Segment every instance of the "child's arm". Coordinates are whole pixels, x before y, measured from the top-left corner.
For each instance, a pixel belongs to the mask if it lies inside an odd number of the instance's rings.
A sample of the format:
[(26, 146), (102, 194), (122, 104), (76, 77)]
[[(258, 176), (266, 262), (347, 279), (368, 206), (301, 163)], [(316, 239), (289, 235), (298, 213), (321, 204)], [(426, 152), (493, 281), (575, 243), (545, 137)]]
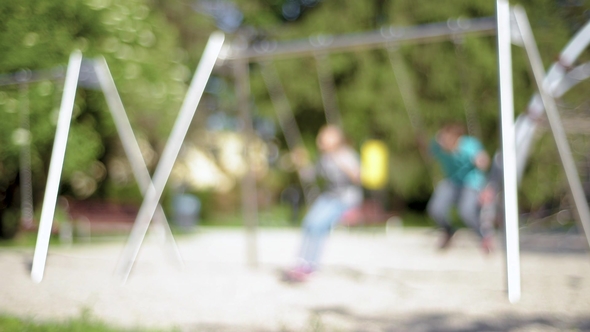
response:
[(352, 183), (356, 184), (360, 184), (360, 165), (356, 157), (352, 151), (346, 151), (342, 153), (341, 152), (340, 156), (335, 156), (334, 160), (337, 166), (345, 173)]
[(477, 168), (485, 172), (488, 168), (490, 163), (490, 158), (480, 141), (472, 137), (466, 137), (464, 146), (466, 150), (465, 150), (469, 155), (473, 156), (471, 160), (472, 164)]
[(474, 165), (481, 170), (485, 170), (489, 167), (490, 161), (489, 155), (483, 149), (482, 151), (478, 153), (474, 159)]
[(300, 146), (294, 149), (290, 153), (291, 161), (295, 167), (301, 178), (305, 181), (314, 181), (316, 177), (316, 171), (314, 166), (311, 162), (307, 151), (304, 147)]

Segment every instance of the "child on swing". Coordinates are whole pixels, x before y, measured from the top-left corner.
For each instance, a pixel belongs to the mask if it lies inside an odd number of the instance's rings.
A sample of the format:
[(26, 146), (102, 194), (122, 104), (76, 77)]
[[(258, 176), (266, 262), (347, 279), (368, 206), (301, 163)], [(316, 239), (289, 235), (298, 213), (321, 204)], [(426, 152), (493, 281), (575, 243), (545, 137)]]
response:
[(480, 237), (483, 250), (488, 254), (493, 248), (493, 228), (480, 222), (480, 213), (481, 205), (484, 201), (489, 199), (488, 191), (483, 189), (486, 184), (485, 170), (489, 167), (490, 159), (482, 145), (476, 138), (464, 135), (463, 126), (457, 123), (447, 123), (440, 130), (432, 142), (430, 148), (432, 154), (440, 165), (445, 177), (436, 187), (427, 207), (428, 214), (437, 224), (443, 228), (445, 233), (439, 248), (444, 249), (448, 247), (456, 230), (451, 224), (451, 208), (456, 205), (460, 218)]
[[(313, 203), (304, 218), (302, 224), (302, 240), (296, 266), (284, 274), (284, 280), (292, 282), (298, 282), (305, 281), (308, 276), (318, 268), (318, 264), (323, 245), (333, 226), (340, 221), (345, 212), (360, 205), (363, 198), (360, 183), (360, 162), (357, 153), (346, 143), (344, 135), (340, 129), (333, 125), (326, 125), (319, 130), (316, 142), (321, 153), (314, 172), (326, 180), (326, 188)], [(310, 169), (305, 153), (299, 152), (299, 157), (293, 162), (299, 167), (306, 167)]]

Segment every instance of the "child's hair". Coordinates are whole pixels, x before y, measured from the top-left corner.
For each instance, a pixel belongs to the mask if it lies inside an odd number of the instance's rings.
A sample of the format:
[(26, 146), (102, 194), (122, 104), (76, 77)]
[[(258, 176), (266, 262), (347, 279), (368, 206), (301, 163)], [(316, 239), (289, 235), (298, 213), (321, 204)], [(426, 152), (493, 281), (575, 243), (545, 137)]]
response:
[(458, 122), (448, 122), (444, 123), (441, 129), (442, 132), (444, 132), (455, 135), (455, 136), (459, 137), (465, 134), (465, 130), (462, 124)]

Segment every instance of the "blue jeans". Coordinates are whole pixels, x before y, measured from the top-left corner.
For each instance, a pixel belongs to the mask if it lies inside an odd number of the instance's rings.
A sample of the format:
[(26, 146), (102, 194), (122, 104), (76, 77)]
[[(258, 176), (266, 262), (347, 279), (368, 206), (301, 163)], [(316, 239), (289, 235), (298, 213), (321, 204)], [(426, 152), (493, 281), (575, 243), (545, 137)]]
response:
[(302, 226), (303, 230), (303, 237), (299, 257), (307, 267), (313, 269), (317, 268), (319, 258), (325, 241), (330, 232), (332, 227), (337, 224), (345, 212), (352, 207), (347, 205), (338, 198), (330, 194), (322, 193), (315, 201), (310, 208), (303, 220)]
[(480, 220), (480, 214), (479, 191), (475, 189), (458, 185), (448, 180), (443, 180), (437, 186), (427, 206), (427, 211), (429, 215), (437, 224), (445, 229), (449, 233), (455, 231), (451, 225), (451, 210), (453, 206), (457, 206), (458, 212), (460, 217), (466, 225), (473, 229), (481, 238), (489, 235), (490, 230), (486, 227), (482, 227)]

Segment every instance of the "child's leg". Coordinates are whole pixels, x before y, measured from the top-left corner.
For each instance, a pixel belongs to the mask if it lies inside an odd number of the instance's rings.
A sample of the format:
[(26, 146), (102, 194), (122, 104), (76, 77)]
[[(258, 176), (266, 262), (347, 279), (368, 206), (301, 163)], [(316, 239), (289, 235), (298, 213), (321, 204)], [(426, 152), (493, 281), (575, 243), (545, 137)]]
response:
[(461, 195), (458, 204), (459, 214), (461, 218), (465, 223), (465, 224), (471, 228), (482, 238), (489, 235), (487, 231), (483, 229), (480, 220), (480, 216), (481, 206), (479, 202), (479, 197), (480, 191), (471, 188), (465, 187), (461, 190)]
[(448, 234), (454, 233), (454, 229), (451, 225), (450, 214), (451, 209), (456, 202), (460, 188), (448, 180), (442, 180), (437, 186), (433, 194), (428, 203), (427, 208), (428, 215), (440, 226), (443, 227)]
[(303, 220), (303, 240), (300, 254), (300, 258), (313, 269), (317, 266), (321, 251), (326, 238), (334, 224), (337, 223), (347, 208), (341, 201), (334, 197), (327, 195), (320, 195), (313, 204)]
[(494, 247), (493, 232), (493, 227), (487, 223), (482, 223), (481, 218), (481, 205), (479, 200), (480, 192), (470, 188), (464, 188), (459, 202), (459, 212), (461, 217), (466, 224), (475, 231), (482, 241), (481, 244), (485, 253), (489, 253), (493, 251)]

